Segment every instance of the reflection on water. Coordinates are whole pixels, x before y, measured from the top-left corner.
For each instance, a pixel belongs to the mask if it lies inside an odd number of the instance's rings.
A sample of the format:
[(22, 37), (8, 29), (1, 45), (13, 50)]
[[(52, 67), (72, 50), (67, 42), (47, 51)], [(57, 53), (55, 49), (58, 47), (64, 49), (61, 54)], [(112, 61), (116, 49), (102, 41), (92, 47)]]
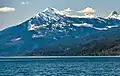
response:
[(50, 59), (44, 58), (33, 58), (35, 59), (30, 58), (22, 59), (24, 58), (19, 59), (15, 58), (11, 59), (0, 59), (1, 60), (0, 63), (0, 76), (119, 76), (120, 74), (120, 59), (118, 56), (117, 58), (111, 57), (113, 58), (109, 57), (103, 58), (104, 57), (100, 58), (80, 58), (82, 57), (78, 58), (79, 57), (75, 58), (48, 58)]

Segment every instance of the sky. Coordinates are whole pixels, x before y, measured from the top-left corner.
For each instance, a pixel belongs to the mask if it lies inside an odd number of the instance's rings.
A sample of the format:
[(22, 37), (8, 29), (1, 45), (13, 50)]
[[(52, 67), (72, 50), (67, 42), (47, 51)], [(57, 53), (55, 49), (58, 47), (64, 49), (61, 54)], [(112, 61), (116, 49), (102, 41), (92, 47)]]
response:
[(102, 16), (106, 16), (110, 14), (111, 12), (115, 10), (119, 12), (120, 12), (120, 0), (0, 0), (0, 29), (3, 29), (7, 27), (13, 26), (17, 24), (22, 22), (38, 13), (43, 11), (44, 9), (48, 7), (52, 7), (57, 9), (59, 10), (63, 10), (67, 8), (71, 8), (73, 10), (79, 11), (85, 9), (83, 8), (89, 7), (94, 8), (96, 11), (96, 15)]

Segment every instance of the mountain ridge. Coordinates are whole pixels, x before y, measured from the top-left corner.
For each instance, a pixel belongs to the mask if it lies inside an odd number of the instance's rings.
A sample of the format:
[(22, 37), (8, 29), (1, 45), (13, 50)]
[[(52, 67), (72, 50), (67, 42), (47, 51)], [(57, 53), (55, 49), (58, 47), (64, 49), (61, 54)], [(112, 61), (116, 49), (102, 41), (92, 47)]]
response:
[[(45, 48), (47, 49), (43, 51), (47, 54), (48, 53), (47, 51), (48, 49), (47, 48), (49, 48), (59, 54), (61, 50), (57, 47), (54, 46), (61, 45), (59, 47), (63, 48), (62, 46), (66, 46), (65, 49), (69, 50), (68, 48), (77, 44), (80, 44), (80, 46), (84, 45), (95, 40), (99, 40), (106, 39), (106, 37), (108, 37), (112, 38), (113, 35), (119, 36), (119, 34), (120, 20), (116, 18), (112, 18), (92, 17), (82, 17), (84, 16), (78, 17), (71, 17), (66, 15), (62, 13), (56, 9), (49, 7), (42, 12), (37, 14), (33, 17), (16, 26), (11, 27), (0, 31), (0, 56), (15, 56), (28, 55), (31, 53), (37, 52), (35, 51), (38, 50), (41, 52), (40, 48)], [(53, 55), (51, 50), (52, 53), (49, 53), (49, 55)], [(75, 51), (81, 51), (79, 50), (81, 49), (77, 50)], [(63, 49), (62, 51), (64, 51)], [(70, 47), (67, 47), (68, 46)], [(74, 51), (73, 52), (74, 54)]]

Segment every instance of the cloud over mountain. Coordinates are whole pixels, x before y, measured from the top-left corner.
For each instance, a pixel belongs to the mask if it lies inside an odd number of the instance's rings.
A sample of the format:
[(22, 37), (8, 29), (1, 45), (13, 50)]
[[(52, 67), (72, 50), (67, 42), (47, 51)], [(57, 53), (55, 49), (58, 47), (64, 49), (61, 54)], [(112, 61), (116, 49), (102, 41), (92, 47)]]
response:
[(81, 13), (93, 13), (97, 11), (93, 8), (89, 7), (86, 8), (80, 11), (77, 12)]
[(69, 12), (74, 11), (70, 8), (66, 8), (68, 9), (64, 9), (64, 11)]

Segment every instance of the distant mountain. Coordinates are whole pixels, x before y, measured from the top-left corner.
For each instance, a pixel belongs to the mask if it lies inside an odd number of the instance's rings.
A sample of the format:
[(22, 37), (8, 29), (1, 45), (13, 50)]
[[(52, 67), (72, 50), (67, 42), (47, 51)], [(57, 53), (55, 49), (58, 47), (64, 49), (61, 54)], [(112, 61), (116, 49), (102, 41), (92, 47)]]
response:
[(116, 11), (115, 11), (111, 12), (111, 14), (106, 18), (111, 18), (120, 19), (120, 14)]
[[(50, 8), (46, 8), (43, 12), (37, 14), (33, 17), (18, 25), (7, 28), (1, 31), (0, 32), (0, 56), (14, 56), (33, 55), (40, 55), (44, 56), (59, 55), (84, 55), (83, 52), (94, 51), (94, 52), (98, 50), (92, 49), (87, 45), (95, 42), (93, 41), (97, 42), (96, 47), (94, 48), (99, 48), (99, 42), (108, 38), (114, 40), (119, 39), (120, 35), (119, 36), (120, 30), (120, 21), (116, 15), (118, 15), (118, 13), (117, 12), (113, 12), (110, 16), (106, 18), (100, 17), (89, 17), (68, 15), (65, 13), (58, 10), (54, 8), (48, 7)], [(83, 51), (83, 47), (89, 48), (88, 49)], [(107, 44), (105, 41), (102, 43)], [(87, 55), (92, 55), (90, 54), (84, 54)], [(112, 17), (114, 15), (117, 17)], [(106, 54), (102, 54), (100, 55), (104, 55)], [(76, 48), (79, 47), (78, 49)], [(102, 46), (101, 49), (103, 48)]]

